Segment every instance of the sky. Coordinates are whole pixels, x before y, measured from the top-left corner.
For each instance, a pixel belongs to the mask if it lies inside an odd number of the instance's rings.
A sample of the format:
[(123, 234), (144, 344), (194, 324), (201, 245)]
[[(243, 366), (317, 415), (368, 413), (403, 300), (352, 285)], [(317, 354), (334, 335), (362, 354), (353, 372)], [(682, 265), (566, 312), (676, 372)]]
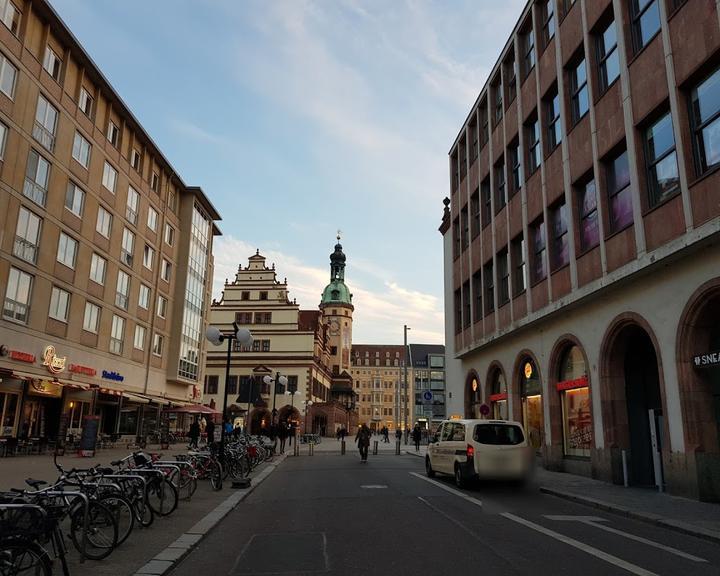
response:
[(276, 268), (279, 279), (287, 278), (290, 296), (304, 309), (317, 309), (325, 285), (330, 281), (330, 256), (339, 230), (347, 260), (345, 279), (354, 299), (353, 343), (359, 344), (402, 344), (404, 325), (409, 325), (408, 342), (444, 344), (442, 237), (438, 231), (449, 186), (448, 152), (521, 13), (525, 0), (122, 0), (50, 0), (53, 6), (186, 184), (201, 187), (221, 215), (221, 236), (215, 240), (213, 296), (219, 300), (224, 282), (259, 249)]

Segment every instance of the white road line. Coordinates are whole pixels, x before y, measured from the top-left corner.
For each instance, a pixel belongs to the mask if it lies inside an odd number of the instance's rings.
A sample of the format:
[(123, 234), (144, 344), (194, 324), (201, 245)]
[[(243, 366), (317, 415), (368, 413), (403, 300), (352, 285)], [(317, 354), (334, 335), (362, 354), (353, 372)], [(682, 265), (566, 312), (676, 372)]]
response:
[(574, 517), (570, 516), (558, 516), (546, 515), (545, 517), (552, 520), (572, 520), (630, 539), (665, 551), (695, 562), (708, 562), (707, 560), (690, 554), (669, 546), (664, 545), (654, 541), (598, 523), (606, 521), (604, 518), (585, 516)]
[(430, 483), (442, 489), (481, 507), (482, 507), (482, 501), (478, 499), (469, 496), (460, 491), (449, 487), (440, 482), (426, 477), (420, 474), (414, 472), (410, 472), (410, 474), (420, 479)]
[(639, 566), (633, 564), (569, 537), (517, 516), (509, 512), (501, 513), (503, 517), (532, 529), (569, 545), (634, 574), (640, 576), (659, 576), (655, 573), (647, 570)]

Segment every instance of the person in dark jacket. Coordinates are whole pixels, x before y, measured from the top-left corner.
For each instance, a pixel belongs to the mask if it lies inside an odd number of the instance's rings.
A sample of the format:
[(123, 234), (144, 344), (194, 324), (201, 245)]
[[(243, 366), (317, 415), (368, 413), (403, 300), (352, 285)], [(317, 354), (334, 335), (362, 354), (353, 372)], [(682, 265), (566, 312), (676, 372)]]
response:
[(367, 462), (368, 450), (370, 442), (371, 432), (369, 428), (363, 423), (360, 427), (355, 438), (355, 440), (358, 445), (362, 463), (363, 462)]
[(198, 440), (200, 436), (200, 426), (197, 417), (196, 417), (190, 426), (188, 436), (190, 440), (189, 445), (192, 448), (198, 448)]
[(422, 436), (422, 432), (420, 428), (419, 424), (416, 424), (412, 432), (412, 437), (415, 444), (415, 448), (418, 452), (420, 448), (420, 444)]
[(206, 426), (207, 444), (210, 445), (214, 442), (214, 430), (215, 426), (213, 421), (211, 420), (213, 419), (208, 419)]

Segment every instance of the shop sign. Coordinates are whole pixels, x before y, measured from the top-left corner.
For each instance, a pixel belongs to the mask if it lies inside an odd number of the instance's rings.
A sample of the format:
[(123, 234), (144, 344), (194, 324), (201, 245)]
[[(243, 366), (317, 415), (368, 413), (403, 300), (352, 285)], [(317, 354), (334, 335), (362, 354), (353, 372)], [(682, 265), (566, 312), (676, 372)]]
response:
[(556, 386), (557, 391), (560, 391), (574, 389), (588, 387), (588, 380), (586, 375), (581, 377), (573, 380), (569, 380), (557, 383)]
[(85, 366), (75, 364), (71, 364), (68, 368), (69, 372), (74, 373), (81, 374), (93, 377), (96, 375), (97, 371), (93, 368)]
[(30, 363), (34, 363), (36, 360), (36, 355), (16, 350), (11, 350), (9, 354), (11, 359), (23, 362)]
[(109, 371), (103, 370), (102, 373), (102, 378), (106, 379), (120, 382), (124, 381), (124, 376), (114, 371)]
[(472, 390), (473, 392), (477, 392), (478, 387), (478, 383), (476, 379), (473, 379), (472, 382)]
[(493, 394), (488, 397), (491, 402), (506, 401), (508, 396), (507, 393), (496, 393), (498, 394)]
[(65, 368), (67, 357), (61, 357), (57, 356), (54, 346), (50, 345), (44, 349), (43, 356), (43, 365), (47, 367), (49, 372), (56, 374), (62, 372)]
[(524, 366), (524, 374), (526, 379), (530, 379), (532, 377), (533, 373), (533, 367), (531, 362), (526, 362)]
[(458, 420), (462, 419), (462, 416), (459, 414), (452, 414), (450, 417), (451, 420)]
[(720, 366), (720, 351), (715, 351), (705, 354), (695, 355), (693, 358), (693, 362), (695, 367), (704, 368), (711, 367)]
[(37, 379), (29, 380), (28, 393), (34, 395), (59, 398), (62, 394), (62, 388), (60, 383), (51, 381)]

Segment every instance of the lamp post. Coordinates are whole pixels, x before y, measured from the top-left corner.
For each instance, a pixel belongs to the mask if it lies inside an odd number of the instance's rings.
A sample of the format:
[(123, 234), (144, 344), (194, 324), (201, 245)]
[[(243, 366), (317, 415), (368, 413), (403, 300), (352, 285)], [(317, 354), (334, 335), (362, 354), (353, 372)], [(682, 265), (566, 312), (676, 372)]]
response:
[[(404, 370), (403, 391), (403, 397), (400, 401), (404, 401), (403, 416), (404, 424), (406, 431), (408, 426), (408, 376), (407, 372), (409, 359), (408, 356), (407, 333), (410, 328), (406, 325), (404, 325), (404, 357), (405, 359), (403, 365)], [(407, 446), (408, 440), (408, 435), (405, 433), (405, 443)]]
[(263, 376), (263, 382), (267, 385), (273, 384), (273, 398), (272, 419), (272, 423), (275, 424), (277, 423), (277, 414), (276, 403), (277, 387), (279, 383), (283, 388), (284, 391), (288, 383), (288, 380), (286, 376), (282, 375), (277, 371), (276, 374), (275, 379), (268, 375)]
[(208, 341), (217, 346), (227, 340), (227, 353), (225, 383), (223, 390), (221, 435), (220, 440), (220, 460), (224, 465), (225, 455), (224, 451), (225, 441), (225, 417), (227, 409), (227, 390), (230, 374), (231, 350), (232, 340), (237, 341), (241, 346), (252, 344), (253, 337), (250, 331), (244, 328), (239, 328), (235, 321), (232, 324), (232, 332), (228, 333), (224, 333), (214, 326), (209, 326), (206, 331), (206, 337)]
[[(298, 390), (291, 391), (286, 389), (285, 394), (290, 396), (291, 398), (291, 415), (294, 415), (294, 397), (299, 394)], [(293, 441), (292, 435), (290, 435), (290, 445), (292, 445), (292, 439)], [(292, 429), (293, 433), (297, 430), (294, 426)]]

